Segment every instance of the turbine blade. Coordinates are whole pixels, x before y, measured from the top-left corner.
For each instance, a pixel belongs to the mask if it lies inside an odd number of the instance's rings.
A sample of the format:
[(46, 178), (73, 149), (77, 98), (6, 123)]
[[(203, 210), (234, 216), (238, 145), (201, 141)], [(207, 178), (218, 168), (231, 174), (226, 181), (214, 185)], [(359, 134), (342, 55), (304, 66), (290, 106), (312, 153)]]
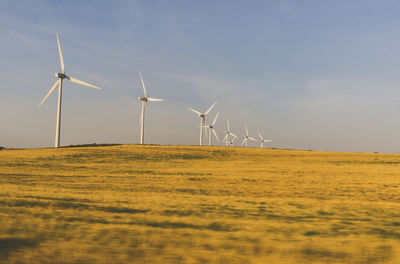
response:
[(217, 101), (203, 114), (206, 115), (212, 110), (212, 109), (216, 104), (218, 101)]
[(146, 89), (142, 75), (141, 71), (140, 74), (140, 76), (142, 85), (144, 92), (144, 96), (147, 97)]
[(68, 77), (71, 82), (72, 82), (86, 86), (100, 90), (102, 89), (98, 87), (85, 82), (84, 82), (72, 77)]
[(207, 128), (209, 127), (206, 126), (202, 129), (204, 129), (206, 138), (208, 138)]
[(158, 101), (164, 101), (164, 99), (151, 98), (147, 98), (149, 102), (150, 101), (155, 101), (153, 102)]
[(193, 112), (199, 115), (200, 117), (201, 113), (200, 112), (189, 107), (188, 109)]
[(228, 140), (228, 135), (230, 134), (226, 134), (223, 140), (223, 142), (227, 142)]
[(230, 127), (229, 120), (228, 118), (227, 121), (228, 133), (230, 131)]
[(40, 107), (44, 102), (50, 95), (54, 90), (60, 83), (61, 80), (59, 78), (53, 85), (49, 92), (47, 94), (44, 98), (39, 105)]
[(64, 63), (61, 49), (59, 39), (58, 34), (56, 34), (58, 46), (60, 60), (62, 73), (64, 74), (65, 72), (64, 67)]
[(220, 144), (220, 141), (214, 129), (212, 129), (212, 131), (215, 137)]
[(238, 138), (238, 136), (232, 133), (230, 133), (234, 138)]
[(212, 126), (214, 126), (218, 117), (219, 113), (218, 111), (217, 114), (212, 124)]
[(257, 142), (257, 140), (251, 137), (247, 137), (250, 139), (256, 142)]
[(261, 140), (263, 140), (263, 138), (260, 132), (258, 132), (258, 134)]
[(266, 142), (271, 142), (273, 140), (264, 140), (263, 142), (265, 143)]
[(245, 127), (246, 129), (246, 136), (248, 136), (248, 132), (247, 123)]
[(244, 144), (247, 140), (247, 138), (245, 138), (241, 144), (241, 145), (245, 145)]

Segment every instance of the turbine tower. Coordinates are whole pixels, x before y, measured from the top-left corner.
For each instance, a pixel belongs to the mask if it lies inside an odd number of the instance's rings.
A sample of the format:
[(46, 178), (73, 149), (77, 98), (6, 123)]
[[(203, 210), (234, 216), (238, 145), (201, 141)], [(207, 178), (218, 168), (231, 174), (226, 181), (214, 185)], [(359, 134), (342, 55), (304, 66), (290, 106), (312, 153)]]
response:
[(263, 148), (263, 143), (270, 142), (273, 140), (267, 140), (263, 139), (263, 138), (260, 132), (258, 132), (258, 134), (260, 138), (260, 148)]
[(202, 146), (203, 144), (203, 130), (205, 130), (205, 117), (212, 109), (216, 104), (218, 102), (216, 101), (206, 112), (202, 113), (199, 111), (193, 109), (189, 107), (188, 109), (193, 112), (197, 114), (200, 118), (200, 144), (198, 145)]
[(141, 122), (141, 127), (140, 140), (140, 144), (144, 144), (144, 124), (145, 114), (145, 110), (147, 103), (147, 102), (156, 101), (165, 101), (162, 99), (151, 98), (147, 97), (147, 95), (146, 88), (143, 79), (142, 74), (140, 71), (140, 76), (143, 89), (144, 93), (144, 96), (142, 97), (138, 97), (138, 100), (142, 103)]
[(243, 146), (244, 143), (247, 148), (248, 146), (248, 141), (249, 139), (254, 141), (257, 142), (257, 140), (253, 138), (248, 135), (248, 129), (246, 124), (246, 135), (241, 145)]
[[(211, 146), (212, 136), (213, 134), (219, 143), (220, 142), (218, 137), (215, 131), (214, 127), (219, 114), (219, 112), (217, 112), (217, 114), (212, 124), (208, 126), (204, 126), (205, 129), (209, 128), (209, 146)], [(207, 133), (206, 134), (207, 136)]]
[(64, 63), (60, 45), (58, 34), (56, 34), (57, 41), (60, 60), (61, 66), (61, 73), (55, 73), (55, 75), (58, 79), (53, 85), (52, 87), (44, 98), (39, 105), (40, 106), (42, 105), (54, 90), (58, 87), (59, 87), (58, 99), (57, 118), (56, 129), (55, 144), (55, 148), (61, 147), (60, 146), (60, 141), (61, 119), (61, 115), (62, 93), (62, 88), (63, 80), (66, 79), (70, 80), (71, 82), (94, 88), (100, 90), (101, 88), (79, 80), (70, 76), (65, 75)]

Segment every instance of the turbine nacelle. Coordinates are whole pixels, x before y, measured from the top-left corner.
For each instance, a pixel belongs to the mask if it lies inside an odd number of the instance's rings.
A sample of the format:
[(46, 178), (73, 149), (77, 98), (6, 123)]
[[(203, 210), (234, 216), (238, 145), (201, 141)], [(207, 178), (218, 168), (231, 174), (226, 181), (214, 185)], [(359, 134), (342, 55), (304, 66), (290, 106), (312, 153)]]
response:
[(138, 100), (141, 101), (147, 102), (148, 100), (148, 98), (146, 97), (138, 97)]
[(61, 79), (66, 79), (64, 78), (70, 79), (68, 76), (63, 73), (55, 73), (55, 77), (57, 77)]

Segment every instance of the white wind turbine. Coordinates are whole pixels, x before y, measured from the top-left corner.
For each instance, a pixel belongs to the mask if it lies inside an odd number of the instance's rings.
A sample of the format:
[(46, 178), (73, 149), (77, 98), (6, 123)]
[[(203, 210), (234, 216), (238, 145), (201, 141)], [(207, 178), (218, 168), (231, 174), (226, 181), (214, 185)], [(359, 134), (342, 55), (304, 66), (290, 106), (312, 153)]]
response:
[(258, 134), (260, 138), (260, 148), (263, 148), (263, 143), (270, 142), (273, 140), (267, 140), (263, 139), (263, 138), (260, 132), (258, 132)]
[(62, 88), (63, 80), (66, 79), (70, 80), (72, 82), (100, 90), (101, 88), (79, 80), (75, 78), (68, 76), (65, 74), (63, 57), (62, 55), (58, 34), (56, 34), (57, 41), (61, 66), (61, 73), (55, 73), (55, 76), (59, 78), (53, 85), (49, 92), (47, 94), (44, 98), (39, 105), (40, 106), (43, 104), (50, 95), (56, 88), (58, 85), (59, 89), (58, 100), (57, 118), (56, 131), (55, 142), (55, 146), (56, 148), (60, 147), (60, 140), (61, 118), (61, 114), (62, 92)]
[(231, 133), (232, 137), (232, 139), (226, 142), (230, 145), (229, 146), (233, 147), (233, 145), (234, 141), (239, 137), (235, 135), (236, 134)]
[(236, 139), (239, 137), (233, 134), (232, 135), (233, 137), (231, 141), (229, 141), (229, 146), (233, 147), (233, 142), (235, 142), (235, 138)]
[(144, 96), (142, 97), (138, 97), (138, 100), (141, 101), (142, 105), (141, 120), (141, 129), (140, 140), (140, 144), (144, 144), (144, 124), (145, 114), (145, 110), (147, 103), (147, 102), (156, 101), (165, 101), (162, 99), (151, 98), (147, 97), (146, 87), (145, 86), (141, 72), (140, 71), (140, 76), (143, 89), (144, 93)]
[(205, 117), (212, 109), (215, 105), (216, 105), (217, 101), (204, 113), (202, 113), (189, 107), (188, 109), (193, 112), (197, 114), (200, 118), (200, 146), (202, 146), (203, 142), (203, 130), (205, 130)]
[[(209, 146), (211, 146), (212, 138), (213, 134), (219, 143), (220, 142), (218, 137), (215, 131), (214, 127), (219, 114), (219, 112), (217, 112), (217, 115), (216, 115), (214, 120), (212, 124), (207, 126), (204, 126), (205, 129), (209, 128)], [(207, 136), (207, 133), (206, 134)]]
[(246, 135), (241, 145), (245, 144), (246, 147), (248, 147), (248, 141), (249, 139), (254, 141), (257, 142), (257, 140), (253, 138), (248, 135), (248, 129), (246, 124)]
[[(234, 136), (232, 137), (237, 138), (237, 136), (230, 131), (230, 128), (229, 119), (227, 119), (227, 131), (225, 131), (225, 136), (223, 141), (226, 143), (226, 146), (231, 145), (232, 145), (230, 140), (230, 136)], [(232, 142), (233, 144), (234, 139)]]

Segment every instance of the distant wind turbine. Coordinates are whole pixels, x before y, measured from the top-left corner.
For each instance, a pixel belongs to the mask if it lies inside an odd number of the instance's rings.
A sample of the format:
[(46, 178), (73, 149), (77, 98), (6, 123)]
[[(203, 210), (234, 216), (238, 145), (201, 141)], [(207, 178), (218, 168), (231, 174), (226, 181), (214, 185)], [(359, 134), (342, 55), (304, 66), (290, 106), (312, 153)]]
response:
[(202, 146), (203, 142), (203, 130), (205, 130), (205, 117), (213, 108), (216, 105), (217, 101), (206, 111), (207, 112), (202, 113), (189, 107), (188, 109), (193, 112), (197, 114), (200, 118), (200, 146)]
[(248, 146), (248, 141), (249, 139), (254, 141), (257, 142), (257, 140), (253, 138), (248, 135), (248, 129), (246, 124), (246, 135), (241, 145), (243, 146), (244, 143), (247, 148)]
[(147, 95), (146, 88), (143, 79), (142, 74), (140, 71), (140, 76), (143, 89), (144, 93), (144, 96), (142, 97), (138, 97), (138, 100), (141, 101), (142, 105), (141, 120), (141, 129), (140, 140), (140, 144), (144, 144), (144, 124), (145, 114), (145, 110), (147, 103), (147, 102), (156, 101), (165, 101), (162, 99), (151, 98), (147, 97)]
[(237, 137), (237, 136), (233, 134), (230, 130), (229, 118), (228, 120), (227, 118), (227, 130), (225, 132), (225, 136), (223, 140), (224, 143), (225, 141), (226, 145), (226, 146), (230, 145), (230, 136)]
[(58, 100), (57, 118), (56, 131), (55, 142), (55, 146), (56, 148), (60, 147), (60, 140), (61, 118), (61, 114), (62, 92), (62, 88), (63, 80), (66, 79), (70, 80), (72, 82), (100, 90), (101, 88), (79, 80), (75, 78), (66, 75), (65, 73), (64, 66), (64, 62), (59, 41), (58, 34), (56, 34), (57, 41), (61, 66), (61, 73), (55, 73), (55, 76), (59, 78), (53, 85), (52, 87), (44, 98), (39, 105), (40, 106), (43, 104), (50, 95), (56, 88), (58, 85), (59, 89)]
[[(218, 137), (215, 131), (214, 127), (219, 114), (219, 112), (217, 112), (217, 115), (216, 115), (214, 120), (212, 124), (204, 127), (206, 130), (208, 127), (209, 131), (209, 146), (211, 146), (212, 138), (213, 134), (219, 143), (220, 142)], [(207, 136), (207, 133), (206, 134)]]
[(258, 132), (258, 134), (260, 138), (260, 148), (263, 148), (263, 143), (270, 142), (273, 140), (267, 140), (263, 139), (263, 138), (260, 132)]
[(232, 133), (231, 132), (232, 138), (233, 139), (227, 140), (227, 144), (228, 143), (230, 147), (234, 147), (233, 146), (234, 141), (239, 137), (234, 134)]

